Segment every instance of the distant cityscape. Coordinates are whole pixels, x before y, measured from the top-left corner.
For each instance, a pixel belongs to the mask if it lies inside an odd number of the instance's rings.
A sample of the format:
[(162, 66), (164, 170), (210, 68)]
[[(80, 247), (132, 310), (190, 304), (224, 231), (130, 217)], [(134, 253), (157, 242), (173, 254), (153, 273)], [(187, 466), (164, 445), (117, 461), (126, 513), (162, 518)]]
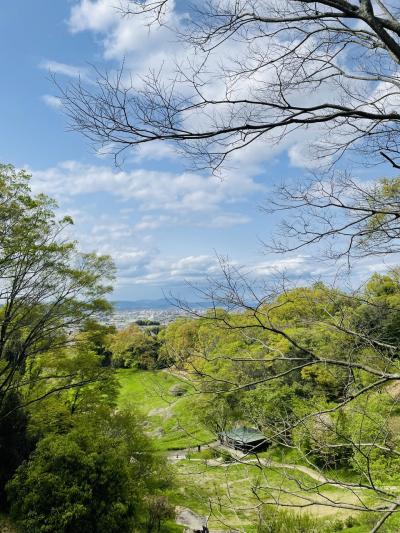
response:
[[(162, 299), (158, 300), (120, 301), (113, 302), (115, 310), (108, 318), (103, 321), (108, 324), (113, 325), (118, 329), (122, 329), (133, 322), (142, 321), (148, 321), (157, 322), (162, 325), (166, 325), (180, 316), (188, 316), (187, 312), (178, 308), (173, 306), (168, 300)], [(187, 304), (194, 310), (205, 309), (204, 304), (196, 303), (191, 303)]]
[(165, 325), (175, 320), (178, 316), (182, 316), (186, 314), (183, 311), (171, 309), (166, 310), (154, 309), (144, 309), (140, 310), (116, 310), (106, 321), (107, 324), (113, 325), (118, 329), (122, 329), (130, 324), (139, 320), (145, 320), (153, 322), (157, 322), (163, 325)]

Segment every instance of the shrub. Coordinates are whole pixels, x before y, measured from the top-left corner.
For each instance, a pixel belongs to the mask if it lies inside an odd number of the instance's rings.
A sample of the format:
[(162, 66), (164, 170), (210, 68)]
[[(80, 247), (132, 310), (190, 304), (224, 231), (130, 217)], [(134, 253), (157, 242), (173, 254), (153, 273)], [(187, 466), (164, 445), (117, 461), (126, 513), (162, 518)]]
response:
[(148, 509), (147, 533), (160, 532), (163, 524), (166, 520), (171, 519), (175, 517), (175, 510), (174, 506), (170, 503), (166, 497), (158, 495), (154, 495), (146, 498), (146, 501)]
[(316, 519), (309, 515), (296, 512), (292, 512), (271, 507), (267, 507), (261, 515), (258, 527), (257, 533), (317, 533), (323, 530)]
[(64, 435), (51, 435), (40, 442), (31, 459), (19, 468), (16, 475), (7, 487), (11, 502), (11, 514), (27, 533), (73, 532), (78, 531), (105, 533), (129, 531), (133, 525), (133, 518), (135, 505), (131, 495), (131, 485), (127, 462), (118, 444), (111, 439), (95, 439), (87, 435), (74, 434)]

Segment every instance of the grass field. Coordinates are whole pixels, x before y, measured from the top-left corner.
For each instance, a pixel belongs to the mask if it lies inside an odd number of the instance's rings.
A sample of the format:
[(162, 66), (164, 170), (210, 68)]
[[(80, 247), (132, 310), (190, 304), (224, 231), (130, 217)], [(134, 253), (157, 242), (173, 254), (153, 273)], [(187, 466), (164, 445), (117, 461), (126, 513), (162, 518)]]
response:
[(202, 427), (192, 414), (193, 410), (191, 406), (194, 400), (191, 394), (191, 386), (187, 383), (188, 392), (185, 396), (177, 397), (171, 394), (171, 388), (182, 383), (181, 379), (167, 372), (161, 371), (140, 371), (127, 369), (118, 371), (121, 388), (119, 398), (119, 406), (125, 406), (132, 405), (147, 418), (148, 427), (146, 432), (153, 437), (156, 447), (160, 450), (172, 450), (185, 448), (212, 441), (214, 437), (206, 428)]
[[(341, 531), (363, 533), (371, 530), (369, 526), (358, 523), (362, 518), (357, 512), (337, 509), (327, 506), (331, 500), (357, 504), (359, 501), (356, 494), (334, 487), (316, 490), (317, 483), (306, 475), (297, 472), (295, 477), (291, 472), (280, 469), (263, 467), (261, 469), (256, 465), (234, 463), (230, 466), (210, 466), (201, 460), (205, 454), (192, 454), (190, 460), (180, 461), (177, 465), (177, 473), (179, 490), (170, 496), (176, 504), (187, 506), (202, 516), (211, 514), (209, 524), (212, 529), (229, 531), (236, 530), (251, 533), (256, 531), (260, 501), (252, 490), (257, 486), (257, 494), (263, 502), (278, 503), (282, 505), (305, 505), (310, 497), (321, 504), (308, 507), (302, 511), (317, 519), (324, 531)], [(272, 513), (275, 507), (268, 507)]]
[[(323, 531), (343, 531), (347, 533), (365, 533), (371, 530), (372, 523), (366, 524), (364, 515), (354, 511), (338, 510), (329, 506), (329, 499), (353, 504), (359, 503), (357, 494), (332, 486), (315, 491), (316, 481), (301, 472), (286, 471), (281, 468), (259, 467), (253, 464), (233, 464), (229, 466), (215, 464), (215, 455), (219, 454), (210, 449), (197, 453), (191, 453), (187, 458), (176, 463), (176, 485), (169, 495), (172, 503), (192, 510), (202, 516), (211, 515), (209, 524), (211, 528), (220, 531), (239, 531), (249, 533), (256, 533), (259, 502), (252, 488), (258, 487), (257, 493), (264, 502), (303, 505), (311, 495), (318, 502), (303, 511), (318, 519)], [(163, 371), (118, 370), (118, 375), (121, 385), (118, 405), (126, 407), (132, 405), (146, 417), (147, 433), (152, 437), (157, 449), (161, 452), (192, 447), (215, 440), (215, 436), (200, 425), (193, 414), (193, 403), (196, 397), (191, 392), (190, 384), (186, 384), (188, 390), (186, 395), (176, 398), (170, 390), (182, 381), (179, 377)], [(297, 463), (296, 458), (287, 454), (281, 458), (271, 450), (259, 455), (283, 463)], [(395, 518), (388, 521), (382, 529), (382, 533), (394, 533), (400, 531), (400, 526)], [(183, 529), (170, 523), (165, 531), (178, 532)], [(213, 467), (205, 462), (214, 457)]]

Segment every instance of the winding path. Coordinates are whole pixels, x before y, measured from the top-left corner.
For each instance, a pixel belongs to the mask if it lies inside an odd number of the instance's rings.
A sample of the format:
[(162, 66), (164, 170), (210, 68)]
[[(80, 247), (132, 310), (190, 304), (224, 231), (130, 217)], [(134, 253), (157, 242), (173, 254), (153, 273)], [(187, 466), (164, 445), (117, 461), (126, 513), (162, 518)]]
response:
[[(206, 460), (200, 459), (190, 459), (194, 462), (202, 462), (209, 466), (228, 468), (237, 464), (258, 464), (265, 467), (286, 469), (289, 470), (296, 470), (305, 474), (320, 483), (328, 483), (332, 486), (341, 486), (341, 485), (327, 478), (318, 471), (306, 466), (288, 463), (282, 463), (263, 458), (247, 459), (248, 455), (244, 453), (219, 444), (218, 441), (208, 444), (200, 446), (202, 450), (212, 448), (223, 451), (235, 458), (239, 462), (222, 462), (215, 459), (210, 459)], [(198, 450), (194, 447), (168, 452), (168, 460), (172, 462), (177, 462), (186, 459), (190, 453), (194, 453)]]
[[(281, 463), (264, 458), (248, 459), (245, 453), (225, 447), (217, 442), (214, 442), (207, 445), (201, 445), (202, 450), (209, 448), (213, 448), (228, 453), (238, 461), (236, 462), (223, 462), (216, 459), (210, 459), (206, 460), (200, 459), (190, 459), (194, 462), (200, 462), (211, 467), (228, 468), (240, 464), (258, 464), (267, 468), (277, 468), (289, 470), (296, 470), (308, 476), (319, 483), (342, 487), (341, 485), (334, 481), (327, 478), (318, 471), (309, 467), (301, 465), (285, 463)], [(176, 523), (187, 528), (185, 532), (201, 531), (203, 526), (207, 526), (207, 518), (196, 514), (191, 509), (183, 507), (177, 507)], [(195, 452), (196, 448), (188, 448), (171, 452), (167, 455), (170, 462), (177, 462), (187, 458), (189, 454)], [(242, 480), (236, 480), (232, 483), (244, 481)], [(219, 533), (215, 532), (210, 530), (210, 533)]]

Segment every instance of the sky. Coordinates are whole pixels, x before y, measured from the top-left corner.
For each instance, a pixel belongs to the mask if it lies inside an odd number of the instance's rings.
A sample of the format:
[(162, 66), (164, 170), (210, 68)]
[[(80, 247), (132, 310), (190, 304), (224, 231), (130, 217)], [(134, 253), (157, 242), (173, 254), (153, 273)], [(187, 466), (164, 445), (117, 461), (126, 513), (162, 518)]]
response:
[[(299, 179), (308, 175), (310, 164), (304, 154), (304, 133), (277, 146), (262, 143), (238, 154), (222, 178), (190, 169), (188, 162), (166, 145), (152, 146), (128, 154), (121, 166), (116, 167), (112, 158), (98, 151), (76, 132), (70, 131), (58, 99), (52, 75), (62, 84), (80, 77), (90, 83), (93, 75), (92, 65), (103, 70), (117, 68), (123, 60), (133, 76), (143, 74), (147, 69), (179, 56), (181, 50), (168, 29), (149, 32), (140, 22), (118, 16), (114, 0), (3, 0), (1, 4), (0, 31), (0, 64), (3, 75), (0, 87), (0, 161), (28, 169), (32, 176), (32, 187), (35, 192), (43, 192), (58, 200), (60, 215), (69, 214), (74, 218), (73, 236), (83, 250), (109, 254), (114, 258), (118, 271), (113, 298), (120, 300), (156, 299), (171, 291), (184, 297), (193, 298), (193, 291), (187, 283), (203, 284), (207, 278), (218, 275), (217, 255), (228, 256), (233, 263), (242, 265), (258, 279), (267, 278), (283, 270), (291, 277), (316, 277), (332, 269), (332, 265), (323, 267), (305, 252), (285, 257), (267, 254), (261, 243), (268, 240), (279, 221), (277, 216), (267, 215), (259, 209), (272, 196), (274, 186), (284, 180)], [(178, 4), (170, 15), (178, 20), (184, 10), (184, 3)], [(369, 273), (374, 266), (367, 264), (364, 273)]]

